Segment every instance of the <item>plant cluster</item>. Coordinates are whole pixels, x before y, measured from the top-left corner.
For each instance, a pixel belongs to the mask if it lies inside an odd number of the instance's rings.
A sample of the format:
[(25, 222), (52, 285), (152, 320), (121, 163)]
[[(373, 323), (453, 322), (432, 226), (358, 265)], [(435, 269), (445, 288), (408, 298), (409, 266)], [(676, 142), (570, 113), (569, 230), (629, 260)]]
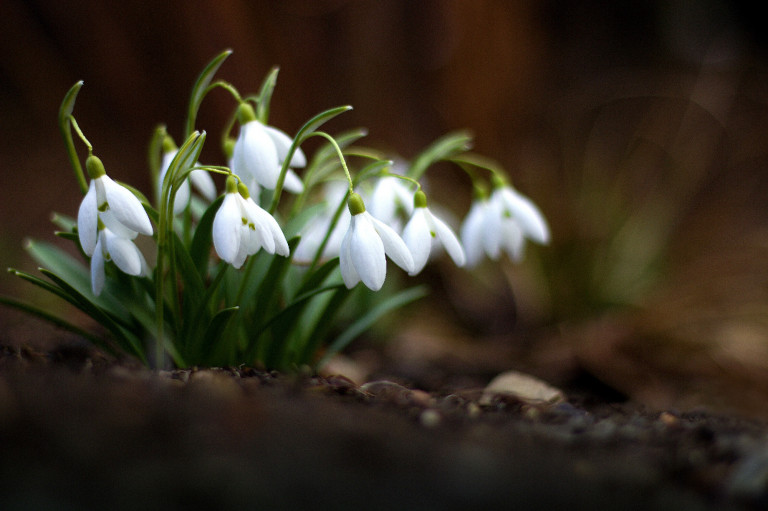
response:
[[(75, 306), (105, 329), (96, 334), (42, 308), (7, 296), (0, 301), (80, 334), (116, 354), (134, 356), (152, 367), (168, 366), (260, 364), (273, 369), (324, 362), (387, 313), (426, 294), (422, 285), (398, 290), (386, 287), (387, 257), (409, 275), (417, 275), (440, 249), (459, 266), (473, 267), (486, 258), (496, 260), (505, 252), (514, 260), (521, 259), (526, 239), (547, 244), (550, 230), (535, 204), (513, 188), (499, 164), (469, 151), (471, 139), (465, 132), (450, 133), (435, 142), (409, 163), (396, 164), (377, 151), (356, 144), (367, 133), (362, 128), (332, 136), (319, 128), (351, 106), (334, 107), (313, 117), (292, 137), (269, 124), (269, 109), (278, 69), (270, 71), (256, 95), (242, 96), (232, 84), (213, 78), (230, 52), (226, 51), (208, 63), (193, 87), (185, 128), (180, 146), (162, 125), (156, 129), (149, 145), (150, 170), (155, 187), (153, 201), (129, 185), (112, 179), (72, 114), (82, 82), (76, 83), (64, 97), (58, 116), (69, 159), (84, 197), (75, 218), (55, 213), (56, 235), (73, 243), (81, 259), (55, 245), (38, 241), (27, 242), (28, 253), (39, 263), (42, 277), (15, 269), (9, 271)], [(458, 235), (429, 205), (422, 184), (426, 170), (438, 161), (451, 161), (467, 172), (475, 183), (476, 197)], [(206, 95), (217, 87), (229, 91), (236, 105), (220, 141), (224, 165), (204, 165), (198, 161), (208, 134), (195, 130), (197, 113)], [(313, 136), (323, 141), (310, 160), (301, 146)], [(78, 139), (87, 150), (84, 167), (75, 146)], [(220, 194), (211, 175), (223, 175), (224, 189)]]

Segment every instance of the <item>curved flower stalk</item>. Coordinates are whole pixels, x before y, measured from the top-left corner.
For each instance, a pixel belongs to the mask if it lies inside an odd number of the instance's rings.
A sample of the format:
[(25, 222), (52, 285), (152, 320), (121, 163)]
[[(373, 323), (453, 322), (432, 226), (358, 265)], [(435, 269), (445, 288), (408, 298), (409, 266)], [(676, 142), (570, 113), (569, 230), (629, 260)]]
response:
[(383, 286), (386, 276), (386, 266), (385, 253), (396, 264), (408, 272), (412, 272), (414, 268), (413, 258), (406, 245), (393, 229), (375, 218), (366, 211), (362, 200), (358, 194), (352, 193), (348, 203), (351, 216), (349, 228), (342, 241), (339, 261), (342, 277), (346, 287), (350, 289), (360, 282), (373, 291), (378, 291)]
[(432, 251), (434, 242), (440, 243), (457, 266), (464, 266), (466, 258), (462, 245), (448, 225), (432, 213), (426, 204), (426, 195), (420, 190), (414, 195), (414, 212), (411, 218), (403, 230), (403, 239), (413, 257), (414, 264), (413, 269), (409, 271), (409, 275), (415, 275), (422, 271), (426, 264)]
[(275, 219), (267, 212), (260, 207), (251, 199), (246, 186), (237, 183), (235, 176), (229, 176), (226, 184), (227, 190), (223, 201), (214, 219), (212, 235), (214, 247), (220, 258), (236, 268), (240, 268), (243, 264), (248, 255), (252, 255), (262, 248), (268, 253), (288, 256), (289, 248), (285, 237)]
[(132, 240), (140, 233), (150, 236), (154, 233), (148, 216), (139, 200), (130, 190), (115, 182), (106, 175), (103, 164), (99, 158), (91, 155), (86, 159), (86, 167), (91, 178), (88, 190), (80, 205), (77, 219), (78, 235), (81, 246), (86, 255), (92, 256), (99, 240), (99, 222), (119, 237)]
[[(260, 186), (271, 190), (276, 187), (283, 163), (288, 154), (292, 141), (290, 137), (279, 129), (262, 124), (256, 117), (254, 110), (248, 103), (242, 103), (238, 108), (237, 116), (240, 123), (240, 132), (232, 151), (231, 165), (233, 172), (239, 176), (247, 186), (253, 188), (254, 183)], [(302, 181), (295, 172), (288, 170), (284, 184), (285, 189), (294, 193), (301, 193), (304, 189)], [(306, 166), (306, 157), (301, 150), (297, 149), (294, 153), (289, 167), (298, 168)]]

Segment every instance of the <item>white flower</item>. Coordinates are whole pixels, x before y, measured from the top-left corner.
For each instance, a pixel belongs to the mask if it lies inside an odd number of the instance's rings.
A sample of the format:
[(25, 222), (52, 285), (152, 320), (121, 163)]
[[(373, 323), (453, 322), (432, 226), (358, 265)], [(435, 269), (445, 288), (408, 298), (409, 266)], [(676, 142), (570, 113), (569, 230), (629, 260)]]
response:
[(106, 227), (102, 227), (98, 232), (97, 241), (91, 259), (91, 285), (93, 293), (98, 296), (103, 289), (105, 282), (105, 262), (112, 260), (120, 270), (129, 275), (139, 276), (148, 274), (148, 267), (145, 259), (139, 249), (130, 239), (119, 236)]
[(98, 241), (99, 233), (98, 224), (99, 220), (115, 235), (130, 240), (134, 239), (138, 233), (152, 236), (153, 230), (149, 218), (138, 198), (129, 190), (115, 182), (105, 174), (103, 165), (97, 157), (90, 155), (86, 161), (86, 165), (91, 179), (88, 190), (79, 208), (77, 222), (80, 243), (85, 253), (89, 256), (93, 255)]
[(361, 198), (358, 194), (352, 193), (349, 199), (349, 208), (351, 215), (349, 227), (341, 243), (339, 264), (344, 284), (350, 289), (360, 281), (373, 291), (378, 291), (382, 287), (386, 277), (386, 264), (385, 253), (400, 267), (409, 272), (413, 270), (414, 266), (413, 259), (406, 245), (393, 229), (375, 218), (366, 211)]
[[(264, 125), (256, 119), (253, 109), (247, 104), (241, 104), (238, 110), (238, 118), (240, 122), (240, 131), (234, 146), (230, 165), (234, 173), (238, 175), (248, 187), (252, 187), (252, 181), (263, 187), (271, 190), (276, 188), (282, 166), (293, 141), (288, 135), (276, 128)], [(289, 169), (284, 180), (284, 189), (298, 194), (303, 191), (303, 184), (297, 174)], [(306, 166), (306, 157), (298, 147), (292, 156), (289, 167), (296, 168)]]
[[(204, 170), (198, 169), (190, 172), (188, 179), (185, 179), (179, 187), (176, 192), (174, 203), (174, 214), (178, 214), (182, 212), (190, 202), (190, 189), (189, 182), (191, 181), (194, 186), (202, 196), (211, 202), (216, 198), (216, 188), (213, 180), (209, 173)], [(161, 170), (158, 180), (158, 190), (162, 190), (162, 184), (169, 169), (172, 161), (178, 152), (178, 147), (164, 152), (162, 161)]]
[(261, 208), (251, 199), (245, 186), (238, 186), (235, 178), (231, 177), (227, 179), (227, 192), (214, 219), (212, 230), (214, 248), (221, 259), (231, 264), (236, 268), (240, 268), (248, 255), (252, 255), (262, 248), (269, 253), (285, 256), (289, 255), (289, 248), (285, 237), (275, 219), (267, 212)]
[(433, 214), (426, 205), (426, 197), (422, 191), (418, 191), (414, 199), (415, 209), (413, 215), (403, 230), (403, 239), (413, 257), (414, 269), (408, 273), (415, 276), (424, 268), (432, 251), (433, 241), (439, 242), (453, 260), (457, 266), (464, 266), (466, 258), (462, 247), (456, 236), (447, 224)]
[(496, 209), (497, 207), (497, 213), (503, 218), (514, 218), (525, 237), (535, 242), (542, 244), (548, 244), (550, 237), (549, 228), (543, 215), (536, 205), (528, 198), (524, 196), (508, 185), (504, 185), (495, 189), (491, 196), (491, 202)]
[(410, 217), (413, 211), (413, 199), (412, 193), (407, 184), (401, 178), (390, 176), (384, 176), (378, 180), (370, 196), (369, 207), (368, 209), (372, 215), (389, 225), (396, 225), (398, 207), (404, 209)]
[[(323, 198), (320, 211), (302, 228), (300, 233), (301, 237), (294, 253), (294, 260), (301, 262), (311, 262), (314, 258), (329, 230), (335, 213), (342, 202), (346, 200), (348, 185), (346, 181), (330, 181), (325, 184), (322, 191)], [(334, 227), (321, 255), (324, 258), (331, 258), (339, 255), (341, 242), (349, 226), (350, 216), (349, 210), (345, 208)]]
[(498, 260), (502, 252), (506, 252), (512, 261), (520, 261), (523, 257), (526, 238), (541, 244), (549, 243), (550, 234), (546, 221), (534, 203), (507, 185), (502, 185), (495, 190), (490, 199), (482, 198), (473, 203), (461, 229), (461, 237), (467, 256), (467, 266), (472, 267), (477, 265), (485, 255), (494, 260)]

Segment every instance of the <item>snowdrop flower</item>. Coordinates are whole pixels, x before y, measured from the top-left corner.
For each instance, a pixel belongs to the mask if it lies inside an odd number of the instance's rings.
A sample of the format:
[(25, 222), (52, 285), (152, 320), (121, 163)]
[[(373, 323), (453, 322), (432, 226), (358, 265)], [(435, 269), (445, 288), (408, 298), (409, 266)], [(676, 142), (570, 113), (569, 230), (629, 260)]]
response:
[(485, 255), (495, 253), (498, 259), (499, 245), (496, 240), (500, 226), (500, 222), (495, 223), (491, 217), (494, 212), (491, 207), (487, 197), (479, 197), (472, 203), (470, 210), (462, 224), (460, 234), (466, 257), (466, 266), (470, 268), (474, 267), (482, 260)]
[(284, 235), (276, 221), (269, 213), (261, 208), (251, 199), (246, 186), (238, 183), (234, 176), (230, 176), (226, 183), (226, 193), (221, 205), (214, 218), (212, 235), (215, 250), (221, 259), (231, 264), (236, 268), (240, 268), (248, 255), (254, 254), (261, 248), (270, 253), (285, 256), (289, 255), (289, 248)]
[(413, 212), (413, 204), (412, 193), (408, 186), (402, 179), (392, 176), (383, 176), (377, 182), (370, 196), (370, 205), (369, 209), (372, 215), (389, 225), (396, 226), (398, 222), (397, 212), (398, 208), (404, 209), (410, 217)]
[(341, 243), (339, 264), (343, 280), (347, 288), (351, 289), (360, 281), (370, 289), (377, 292), (382, 287), (386, 277), (386, 264), (385, 253), (396, 264), (408, 272), (413, 271), (414, 265), (413, 259), (406, 245), (393, 229), (375, 218), (366, 211), (361, 197), (357, 193), (352, 193), (349, 198), (348, 205), (351, 216), (349, 227)]
[(91, 259), (91, 285), (94, 295), (98, 296), (102, 292), (105, 282), (105, 262), (111, 260), (123, 272), (132, 276), (141, 276), (148, 275), (149, 271), (145, 258), (131, 239), (120, 236), (116, 234), (99, 222), (97, 241)]
[[(283, 162), (286, 158), (292, 142), (291, 138), (283, 132), (277, 129), (263, 124), (257, 119), (252, 107), (248, 103), (244, 103), (239, 106), (237, 114), (240, 125), (240, 131), (232, 152), (231, 167), (234, 173), (238, 175), (248, 187), (254, 182), (268, 189), (274, 189), (277, 184)], [(303, 191), (303, 183), (295, 172), (288, 170), (284, 182), (284, 189), (296, 193)], [(290, 162), (290, 167), (296, 168), (306, 166), (306, 158), (302, 150), (296, 149)]]
[(480, 262), (484, 254), (493, 260), (497, 260), (503, 251), (514, 261), (522, 260), (526, 238), (541, 244), (548, 244), (550, 237), (549, 228), (541, 212), (533, 202), (506, 184), (499, 180), (490, 198), (480, 198), (474, 202), (462, 226), (461, 234), (468, 258), (468, 266), (472, 267)]
[(152, 235), (153, 229), (148, 216), (138, 198), (127, 188), (115, 182), (107, 176), (102, 163), (100, 159), (90, 154), (86, 161), (86, 168), (91, 179), (88, 190), (79, 207), (77, 221), (79, 240), (84, 252), (89, 256), (94, 255), (99, 238), (99, 221), (116, 236), (130, 240), (134, 239), (138, 234)]
[(493, 192), (490, 199), (493, 206), (502, 218), (514, 218), (526, 238), (541, 244), (548, 244), (550, 237), (549, 228), (543, 215), (535, 204), (528, 198), (524, 196), (508, 185), (504, 185), (496, 188)]
[[(190, 200), (190, 189), (189, 182), (191, 181), (193, 185), (204, 198), (211, 202), (216, 198), (216, 189), (214, 181), (208, 172), (204, 170), (198, 169), (190, 172), (188, 179), (185, 179), (179, 187), (176, 192), (174, 203), (174, 214), (179, 214), (186, 208)], [(161, 171), (157, 182), (158, 191), (162, 190), (163, 182), (172, 162), (179, 150), (168, 136), (163, 141), (164, 152), (162, 158)]]
[[(324, 186), (323, 195), (324, 195), (323, 208), (301, 231), (301, 238), (294, 254), (294, 261), (303, 262), (309, 262), (313, 260), (331, 226), (333, 218), (337, 209), (346, 196), (348, 189), (347, 181), (331, 181)], [(322, 258), (331, 258), (339, 255), (341, 243), (348, 228), (351, 216), (347, 207), (342, 212), (330, 235), (321, 255)]]
[(402, 238), (413, 256), (414, 266), (413, 270), (409, 271), (409, 275), (416, 275), (424, 268), (429, 258), (432, 249), (433, 241), (439, 242), (445, 249), (457, 266), (464, 266), (466, 258), (462, 247), (456, 236), (447, 224), (433, 214), (426, 205), (426, 195), (420, 190), (414, 195), (414, 213), (404, 229)]

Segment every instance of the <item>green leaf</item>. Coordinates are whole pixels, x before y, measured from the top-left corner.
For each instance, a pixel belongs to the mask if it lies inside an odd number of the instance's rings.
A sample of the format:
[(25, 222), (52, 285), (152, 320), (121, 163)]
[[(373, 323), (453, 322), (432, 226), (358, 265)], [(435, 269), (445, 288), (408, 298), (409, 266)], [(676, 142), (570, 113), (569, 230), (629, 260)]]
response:
[(223, 200), (223, 195), (217, 198), (207, 209), (198, 223), (191, 243), (189, 253), (193, 264), (197, 270), (198, 274), (205, 278), (208, 272), (208, 266), (212, 242), (212, 227), (215, 216)]
[[(231, 359), (234, 352), (235, 352), (234, 339), (232, 335), (228, 335), (228, 331), (232, 325), (231, 321), (239, 310), (239, 307), (235, 306), (220, 310), (211, 320), (207, 327), (203, 336), (202, 346), (204, 351), (200, 361), (207, 364), (224, 359), (223, 363), (234, 363)], [(229, 337), (229, 339), (221, 339), (224, 337)]]
[(353, 340), (372, 326), (378, 320), (386, 314), (393, 310), (408, 304), (426, 295), (427, 291), (426, 286), (417, 286), (396, 293), (382, 301), (354, 322), (340, 335), (335, 340), (331, 342), (326, 352), (317, 366), (321, 366), (325, 363), (334, 355), (342, 350)]
[[(294, 143), (298, 147), (302, 143), (314, 132), (325, 123), (337, 116), (352, 109), (352, 107), (347, 105), (348, 106), (341, 106), (329, 109), (315, 116), (304, 124), (297, 134)], [(293, 152), (292, 150), (286, 158), (289, 162)]]
[(84, 83), (82, 80), (73, 85), (66, 94), (60, 106), (58, 115), (59, 125), (62, 126), (69, 122), (69, 118), (72, 114), (78, 93)]
[(208, 88), (214, 76), (224, 61), (233, 51), (228, 49), (217, 56), (206, 66), (199, 76), (193, 87), (191, 95), (185, 131), (185, 137), (191, 136), (195, 128), (196, 117), (202, 102), (209, 89)]
[(412, 163), (407, 175), (414, 179), (419, 180), (429, 166), (438, 161), (452, 158), (459, 154), (468, 150), (471, 146), (472, 136), (466, 132), (462, 131), (450, 133), (440, 138), (434, 142), (421, 153)]
[(118, 354), (113, 346), (108, 343), (102, 338), (50, 312), (33, 305), (27, 303), (7, 296), (0, 295), (0, 304), (19, 310), (36, 317), (57, 327), (67, 330), (88, 340), (108, 350), (114, 354)]
[(132, 352), (144, 361), (145, 355), (140, 343), (132, 332), (128, 332), (122, 327), (118, 323), (112, 316), (101, 309), (78, 291), (56, 275), (44, 268), (40, 268), (41, 273), (50, 279), (63, 291), (73, 299), (71, 302), (114, 334), (126, 352)]
[(105, 290), (102, 294), (97, 297), (92, 294), (90, 280), (90, 272), (83, 264), (58, 247), (48, 243), (34, 240), (27, 240), (25, 247), (27, 251), (36, 262), (64, 280), (81, 294), (115, 316), (120, 318), (124, 323), (128, 323), (128, 317), (121, 301)]
[(279, 67), (273, 67), (263, 81), (257, 100), (257, 108), (256, 115), (260, 122), (267, 124), (268, 122), (270, 106), (272, 95), (276, 84)]

